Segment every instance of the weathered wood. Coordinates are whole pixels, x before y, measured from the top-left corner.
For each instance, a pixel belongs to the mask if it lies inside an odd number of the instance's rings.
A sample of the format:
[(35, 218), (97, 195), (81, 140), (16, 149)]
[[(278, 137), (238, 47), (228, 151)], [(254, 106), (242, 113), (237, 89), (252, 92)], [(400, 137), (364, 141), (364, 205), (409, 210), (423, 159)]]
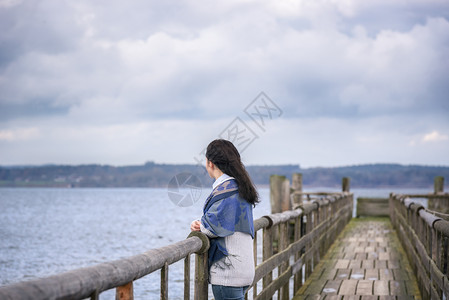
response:
[(342, 180), (342, 191), (345, 192), (349, 192), (350, 190), (350, 178), (348, 177), (344, 177)]
[(390, 294), (389, 289), (389, 281), (387, 280), (378, 280), (374, 281), (374, 295), (382, 296), (386, 295), (385, 296)]
[(133, 294), (133, 282), (129, 282), (129, 283), (122, 286), (117, 287), (116, 290), (116, 300), (132, 300), (134, 299)]
[(367, 280), (359, 280), (357, 285), (357, 289), (356, 294), (361, 295), (373, 295), (373, 281)]
[(91, 297), (90, 295), (90, 300), (98, 300), (99, 298), (99, 293), (98, 291), (94, 291), (96, 292), (92, 293)]
[[(301, 299), (318, 294), (327, 295), (326, 300), (330, 296), (335, 296), (339, 299), (352, 299), (348, 297), (372, 299), (378, 299), (378, 297), (393, 296), (390, 292), (390, 281), (392, 282), (394, 297), (414, 296), (419, 297), (419, 290), (406, 288), (409, 281), (411, 286), (416, 285), (413, 273), (409, 270), (410, 266), (404, 257), (400, 244), (387, 218), (363, 219), (352, 219), (318, 265), (310, 277), (304, 284), (293, 299)], [(396, 270), (405, 273), (407, 279), (399, 280), (394, 278), (392, 270), (374, 268), (378, 266), (387, 266), (385, 259), (392, 257), (401, 257), (401, 262)], [(347, 252), (351, 255), (338, 256), (350, 258), (333, 258), (336, 252)], [(385, 251), (379, 244), (389, 245), (388, 255), (379, 255)], [(316, 270), (325, 270), (320, 277), (315, 276)], [(369, 253), (371, 259), (367, 258)], [(321, 291), (317, 290), (322, 287)]]
[[(398, 195), (392, 194), (390, 197), (390, 203), (392, 218), (393, 222), (399, 233), (401, 240), (412, 263), (413, 270), (417, 274), (418, 282), (421, 292), (423, 298), (441, 298), (445, 290), (445, 283), (448, 279), (448, 273), (444, 274), (445, 267), (447, 264), (448, 247), (444, 240), (449, 238), (449, 222), (440, 218), (441, 214), (437, 216), (412, 202), (410, 195)], [(415, 285), (409, 285), (406, 280), (402, 286), (401, 276), (395, 276), (395, 293), (404, 293), (404, 291), (414, 290)], [(448, 194), (438, 193), (439, 199), (449, 198)], [(430, 200), (431, 195), (427, 195)]]
[(160, 286), (161, 300), (168, 300), (168, 270), (169, 266), (167, 263), (162, 267), (161, 272), (161, 282)]
[[(288, 231), (289, 226), (288, 222), (283, 222), (283, 223), (279, 225), (280, 234), (279, 237), (279, 243), (278, 248), (279, 252), (281, 252), (286, 249), (287, 249), (288, 246), (289, 230)], [(289, 282), (287, 281), (282, 287), (280, 291), (280, 298), (283, 300), (289, 300)], [(280, 264), (279, 270), (279, 274), (282, 274), (287, 270), (288, 266), (288, 259), (290, 258), (290, 254), (289, 257)]]
[(195, 276), (194, 297), (195, 300), (207, 300), (208, 298), (208, 257), (207, 252), (200, 254), (196, 254), (195, 263)]
[(288, 211), (292, 209), (292, 206), (290, 194), (290, 183), (288, 179), (286, 179), (282, 182), (281, 193), (281, 211), (284, 212)]
[(293, 193), (292, 196), (292, 202), (293, 210), (301, 205), (302, 205), (303, 199), (301, 192), (302, 194), (303, 187), (302, 174), (300, 173), (296, 173), (292, 174), (292, 188), (293, 192), (299, 192), (297, 193)]
[[(303, 263), (301, 260), (300, 265), (300, 267), (298, 267), (298, 272), (294, 271), (293, 274), (295, 274), (294, 279), (294, 291), (298, 291), (302, 284), (302, 269)], [(302, 217), (298, 216), (295, 221), (294, 228), (294, 242), (298, 241), (301, 237), (301, 228), (302, 224), (301, 223)], [(300, 260), (301, 254), (298, 250), (294, 255), (295, 255), (295, 265)]]
[(355, 280), (349, 279), (351, 280), (343, 280), (341, 284), (340, 288), (338, 292), (339, 295), (355, 295), (356, 293), (356, 289), (358, 282), (359, 281)]
[(184, 299), (186, 300), (190, 300), (190, 271), (191, 273), (190, 264), (190, 255), (187, 255), (184, 261)]
[(125, 259), (105, 263), (90, 267), (75, 270), (45, 278), (37, 279), (6, 286), (0, 287), (0, 299), (52, 299), (59, 298), (82, 299), (91, 297), (92, 294), (118, 287), (123, 286), (133, 281), (162, 268), (166, 263), (171, 264), (184, 258), (191, 253), (198, 251), (203, 247), (203, 241), (198, 237), (191, 237), (187, 239), (168, 246), (150, 250), (142, 254)]
[(275, 175), (271, 175), (270, 178), (270, 195), (271, 213), (273, 214), (282, 212), (282, 198), (283, 190), (282, 192), (283, 183), (286, 179), (286, 177), (285, 176)]
[(356, 217), (366, 216), (386, 217), (389, 216), (389, 198), (363, 198), (359, 197), (357, 198)]
[[(264, 262), (268, 260), (273, 254), (273, 242), (272, 227), (268, 228), (264, 228), (263, 231), (263, 254), (262, 252)], [(263, 276), (263, 287), (264, 289), (268, 287), (272, 280), (272, 276), (271, 269), (269, 273)], [(258, 268), (259, 269), (260, 269), (264, 267), (264, 263), (256, 268), (256, 273)], [(254, 281), (257, 282), (257, 280)]]
[(444, 177), (440, 176), (436, 176), (434, 179), (434, 193), (436, 194), (443, 193), (444, 191)]

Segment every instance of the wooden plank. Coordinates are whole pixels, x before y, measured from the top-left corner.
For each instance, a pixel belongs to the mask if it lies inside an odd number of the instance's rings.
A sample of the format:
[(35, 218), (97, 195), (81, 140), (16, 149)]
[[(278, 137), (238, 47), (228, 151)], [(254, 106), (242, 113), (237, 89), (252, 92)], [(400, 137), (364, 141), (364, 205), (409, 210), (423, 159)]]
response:
[(363, 279), (365, 275), (365, 271), (362, 269), (355, 269), (353, 270), (352, 270), (350, 278), (353, 279), (359, 280)]
[(385, 260), (375, 260), (375, 268), (378, 269), (387, 269), (387, 261)]
[(368, 247), (365, 247), (365, 253), (375, 252), (373, 251), (375, 251), (375, 247), (370, 246), (366, 246)]
[[(336, 274), (340, 271), (340, 269), (326, 268), (323, 272), (320, 277), (321, 280), (331, 280), (338, 279), (340, 278), (336, 278)], [(343, 270), (342, 268), (341, 270)]]
[(322, 291), (327, 281), (323, 281), (317, 280), (315, 281), (310, 282), (304, 286), (306, 286), (306, 288), (304, 294), (308, 295), (321, 294)]
[(393, 271), (389, 269), (379, 269), (379, 274), (380, 280), (393, 280), (394, 278)]
[(344, 252), (343, 255), (344, 253), (343, 258), (346, 259), (351, 260), (358, 259), (357, 256), (360, 253), (350, 252)]
[(356, 294), (361, 295), (373, 295), (373, 281), (367, 280), (359, 280), (358, 282)]
[(390, 295), (406, 295), (406, 289), (404, 281), (400, 281), (392, 280), (394, 281), (389, 281), (390, 285)]
[(397, 280), (408, 280), (410, 279), (408, 273), (404, 269), (400, 269), (399, 268), (391, 270), (392, 271), (394, 275), (394, 279)]
[(374, 260), (363, 260), (362, 263), (362, 268), (365, 269), (374, 269)]
[(339, 295), (329, 295), (324, 299), (329, 300), (341, 300), (342, 297)]
[(378, 300), (378, 296), (372, 295), (362, 295), (364, 296), (360, 296), (360, 300)]
[(365, 272), (365, 280), (379, 280), (379, 270), (377, 269), (367, 269)]
[(358, 281), (356, 280), (343, 280), (341, 283), (340, 290), (339, 288), (338, 294), (341, 295), (355, 295), (357, 285)]
[(343, 259), (338, 259), (337, 262), (334, 267), (336, 269), (348, 269), (350, 261), (351, 260)]
[(390, 258), (390, 253), (384, 252), (382, 252), (377, 255), (379, 255), (378, 258), (380, 260), (389, 260)]
[(309, 300), (315, 300), (324, 299), (324, 296), (318, 295), (309, 295), (304, 299)]
[(361, 268), (362, 262), (361, 260), (350, 260), (348, 268), (351, 269), (357, 269)]
[(398, 260), (388, 260), (387, 262), (389, 270), (390, 269), (399, 269), (400, 267), (400, 261)]
[(377, 295), (381, 296), (384, 295), (390, 295), (389, 286), (389, 281), (385, 280), (376, 280), (378, 281), (374, 281), (374, 294)]
[(349, 279), (350, 277), (351, 270), (349, 269), (338, 269), (334, 278), (336, 279), (334, 280), (342, 280)]
[(338, 291), (342, 282), (341, 280), (331, 280), (327, 282), (322, 291), (322, 293), (328, 295), (332, 295), (337, 294)]

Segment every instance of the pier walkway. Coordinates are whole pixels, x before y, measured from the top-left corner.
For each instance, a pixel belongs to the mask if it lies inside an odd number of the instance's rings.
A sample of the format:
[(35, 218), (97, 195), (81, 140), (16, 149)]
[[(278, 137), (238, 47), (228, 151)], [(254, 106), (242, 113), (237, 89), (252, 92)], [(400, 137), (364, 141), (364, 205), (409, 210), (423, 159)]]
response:
[(360, 219), (352, 219), (329, 250), (316, 267), (309, 278), (296, 294), (294, 300), (306, 299), (421, 299), (416, 279), (405, 253), (393, 228), (389, 218), (362, 218)]

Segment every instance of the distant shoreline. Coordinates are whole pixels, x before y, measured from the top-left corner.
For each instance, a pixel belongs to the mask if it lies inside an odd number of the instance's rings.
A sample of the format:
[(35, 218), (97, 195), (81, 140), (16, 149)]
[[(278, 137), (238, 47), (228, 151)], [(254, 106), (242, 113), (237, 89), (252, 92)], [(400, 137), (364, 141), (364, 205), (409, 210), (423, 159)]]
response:
[[(195, 183), (189, 185), (204, 188), (210, 187), (213, 181), (204, 170), (197, 165), (179, 164), (181, 165), (159, 164), (149, 162), (143, 165), (115, 167), (106, 165), (81, 165), (77, 166), (59, 165), (50, 165), (26, 167), (0, 167), (0, 187), (19, 188), (38, 188), (42, 187), (51, 188), (167, 188), (168, 184), (177, 176), (183, 174), (187, 177), (192, 176), (196, 179)], [(379, 188), (383, 189), (412, 188), (428, 188), (430, 193), (433, 189), (434, 177), (439, 176), (446, 178), (446, 187), (449, 183), (449, 167), (443, 166), (402, 165), (396, 164), (368, 164), (351, 166), (325, 168), (325, 167), (301, 169), (299, 165), (282, 165), (250, 166), (246, 167), (254, 183), (260, 187), (269, 187), (269, 179), (271, 175), (282, 175), (290, 179), (293, 173), (301, 173), (303, 178), (303, 187), (308, 188), (324, 187), (339, 190), (341, 186), (342, 177), (349, 177), (351, 188)]]

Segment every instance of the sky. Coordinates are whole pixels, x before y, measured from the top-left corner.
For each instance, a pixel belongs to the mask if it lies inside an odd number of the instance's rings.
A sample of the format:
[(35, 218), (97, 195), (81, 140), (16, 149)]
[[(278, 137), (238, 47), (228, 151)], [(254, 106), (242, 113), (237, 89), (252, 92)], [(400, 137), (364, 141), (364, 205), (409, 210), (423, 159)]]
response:
[(204, 149), (212, 139), (225, 138), (233, 141), (241, 153), (243, 162), (250, 165), (298, 164), (302, 167), (354, 165), (372, 163), (392, 163), (449, 166), (449, 0), (306, 0), (150, 1), (146, 0), (126, 1), (47, 1), (0, 0), (0, 165), (83, 164), (135, 165), (147, 162), (196, 164), (203, 159)]

